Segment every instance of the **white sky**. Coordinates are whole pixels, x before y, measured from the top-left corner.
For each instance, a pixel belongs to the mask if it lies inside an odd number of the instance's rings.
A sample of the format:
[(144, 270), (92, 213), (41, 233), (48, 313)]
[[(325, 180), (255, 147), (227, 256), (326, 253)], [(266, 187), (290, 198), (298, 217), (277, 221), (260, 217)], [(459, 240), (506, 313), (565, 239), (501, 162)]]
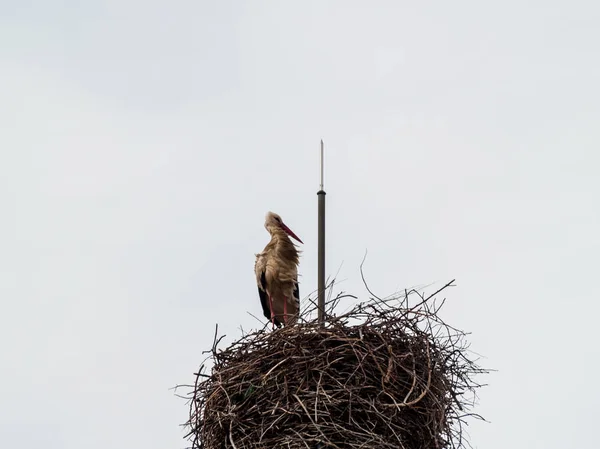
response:
[(600, 131), (600, 5), (591, 1), (416, 2), (292, 1), (143, 1), (54, 2), (3, 0), (0, 4), (0, 290), (0, 446), (29, 449), (182, 448), (187, 406), (168, 388), (191, 381), (218, 323), (230, 339), (259, 324), (247, 313), (262, 314), (253, 276), (254, 255), (269, 241), (262, 224), (267, 210), (277, 211), (306, 244), (300, 266), (302, 296), (316, 288), (316, 202), (319, 138), (326, 141), (329, 273), (342, 265), (340, 289), (363, 296), (358, 267), (366, 248), (369, 252), (365, 270), (371, 287), (384, 296), (404, 287), (458, 279), (442, 318), (472, 333), (472, 349), (485, 356), (484, 365), (500, 371), (487, 377), (477, 410), (492, 423), (473, 422), (469, 436), (475, 448), (597, 448), (595, 419), (599, 405), (596, 284), (600, 246), (600, 182), (598, 178)]

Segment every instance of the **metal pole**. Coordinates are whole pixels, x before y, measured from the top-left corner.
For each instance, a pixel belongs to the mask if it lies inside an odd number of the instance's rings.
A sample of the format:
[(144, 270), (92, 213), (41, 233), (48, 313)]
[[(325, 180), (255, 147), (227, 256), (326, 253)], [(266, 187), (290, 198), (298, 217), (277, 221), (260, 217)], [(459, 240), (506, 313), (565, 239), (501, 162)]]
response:
[(324, 169), (323, 158), (324, 151), (323, 142), (321, 139), (321, 166), (320, 189), (317, 193), (318, 197), (318, 319), (319, 323), (323, 323), (325, 312), (325, 194), (323, 183), (323, 175)]

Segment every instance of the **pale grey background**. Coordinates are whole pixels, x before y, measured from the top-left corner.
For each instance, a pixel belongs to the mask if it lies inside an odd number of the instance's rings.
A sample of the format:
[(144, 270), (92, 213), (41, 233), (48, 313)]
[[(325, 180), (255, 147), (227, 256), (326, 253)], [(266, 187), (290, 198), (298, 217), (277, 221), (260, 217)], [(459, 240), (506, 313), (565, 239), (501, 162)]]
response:
[(492, 424), (473, 422), (470, 438), (476, 448), (597, 448), (598, 380), (597, 286), (599, 230), (600, 7), (593, 1), (414, 2), (386, 1), (95, 1), (0, 1), (0, 298), (0, 446), (4, 448), (182, 448), (186, 405), (168, 388), (191, 381), (218, 321), (230, 339), (259, 324), (247, 313), (261, 314), (253, 276), (254, 256), (269, 240), (262, 221), (267, 210), (277, 211), (306, 243), (301, 264), (303, 296), (316, 287), (316, 202), (319, 138), (325, 138), (327, 153), (328, 271), (340, 271), (343, 290), (363, 295), (357, 267), (368, 248), (366, 272), (372, 288), (384, 295), (405, 287), (458, 279), (442, 317), (471, 332), (472, 349), (486, 356), (485, 365), (500, 370), (487, 378), (478, 409)]

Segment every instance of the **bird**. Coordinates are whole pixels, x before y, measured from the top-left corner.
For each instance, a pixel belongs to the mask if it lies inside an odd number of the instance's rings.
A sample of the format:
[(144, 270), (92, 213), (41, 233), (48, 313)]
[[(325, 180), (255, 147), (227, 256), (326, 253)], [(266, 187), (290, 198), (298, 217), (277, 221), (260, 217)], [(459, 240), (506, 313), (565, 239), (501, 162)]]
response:
[(299, 252), (290, 237), (303, 244), (302, 240), (285, 224), (279, 215), (273, 212), (267, 212), (264, 226), (271, 236), (271, 240), (265, 247), (261, 253), (255, 254), (256, 258), (254, 268), (259, 294), (264, 316), (270, 320), (274, 328), (293, 324), (298, 320), (300, 306), (298, 276)]

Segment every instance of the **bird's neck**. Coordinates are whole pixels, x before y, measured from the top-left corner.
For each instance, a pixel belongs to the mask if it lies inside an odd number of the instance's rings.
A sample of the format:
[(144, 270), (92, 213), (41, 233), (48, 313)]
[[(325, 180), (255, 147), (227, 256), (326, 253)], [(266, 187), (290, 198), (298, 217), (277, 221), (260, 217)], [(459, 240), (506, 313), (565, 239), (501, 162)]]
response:
[(279, 229), (276, 229), (271, 232), (271, 243), (278, 247), (285, 247), (289, 246), (293, 247), (294, 246), (289, 237), (284, 231)]
[(298, 263), (298, 251), (297, 249), (287, 234), (282, 230), (276, 229), (271, 232), (271, 240), (270, 245), (275, 247), (275, 250), (286, 257), (286, 259)]

